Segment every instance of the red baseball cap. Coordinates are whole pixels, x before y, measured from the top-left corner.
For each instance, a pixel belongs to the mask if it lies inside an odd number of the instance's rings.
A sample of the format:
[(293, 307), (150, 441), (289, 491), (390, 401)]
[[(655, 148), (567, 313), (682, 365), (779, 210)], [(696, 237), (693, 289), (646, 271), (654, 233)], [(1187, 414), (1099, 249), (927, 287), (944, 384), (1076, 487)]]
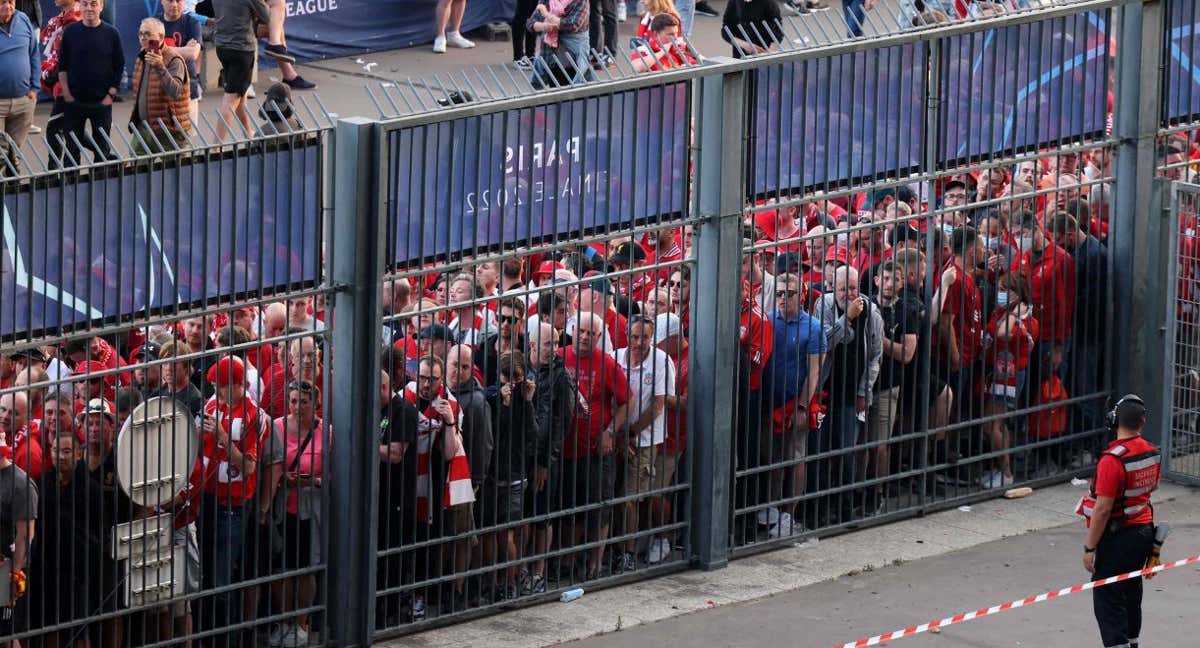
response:
[(244, 384), (245, 380), (245, 368), (243, 363), (240, 359), (230, 356), (223, 357), (209, 369), (206, 376), (208, 382), (219, 385), (225, 385), (237, 383)]
[(557, 269), (565, 269), (565, 266), (559, 262), (551, 260), (545, 260), (540, 263), (534, 275), (553, 275)]
[(833, 261), (845, 265), (849, 265), (849, 250), (844, 246), (835, 246), (827, 249), (824, 261), (827, 262)]

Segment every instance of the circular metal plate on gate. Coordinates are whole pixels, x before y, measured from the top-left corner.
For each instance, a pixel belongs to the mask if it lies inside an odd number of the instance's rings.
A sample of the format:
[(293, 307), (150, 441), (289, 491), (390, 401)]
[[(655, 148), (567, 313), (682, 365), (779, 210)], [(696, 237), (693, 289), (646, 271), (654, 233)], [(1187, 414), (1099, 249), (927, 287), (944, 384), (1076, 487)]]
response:
[(199, 447), (194, 418), (186, 406), (173, 398), (157, 397), (148, 400), (135, 408), (120, 430), (115, 447), (118, 483), (133, 503), (145, 507), (156, 507), (167, 503), (179, 492), (186, 487)]

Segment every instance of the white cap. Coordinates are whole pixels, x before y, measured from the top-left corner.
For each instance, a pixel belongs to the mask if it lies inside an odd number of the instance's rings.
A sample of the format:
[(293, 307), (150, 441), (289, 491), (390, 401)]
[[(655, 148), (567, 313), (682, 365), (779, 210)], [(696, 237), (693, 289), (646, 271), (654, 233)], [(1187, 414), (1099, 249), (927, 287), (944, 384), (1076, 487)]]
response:
[(656, 345), (661, 343), (671, 336), (682, 335), (682, 326), (680, 318), (676, 315), (672, 313), (660, 313), (655, 318), (655, 329), (654, 342)]

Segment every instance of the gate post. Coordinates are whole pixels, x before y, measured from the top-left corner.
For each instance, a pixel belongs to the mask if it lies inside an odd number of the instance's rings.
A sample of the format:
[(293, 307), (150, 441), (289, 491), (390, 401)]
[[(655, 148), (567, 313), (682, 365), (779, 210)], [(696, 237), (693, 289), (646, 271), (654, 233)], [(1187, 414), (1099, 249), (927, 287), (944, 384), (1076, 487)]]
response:
[[(1136, 391), (1145, 399), (1149, 412), (1162, 412), (1164, 391), (1162, 364), (1166, 351), (1163, 321), (1166, 271), (1164, 263), (1169, 255), (1162, 253), (1168, 240), (1162, 208), (1166, 205), (1162, 187), (1156, 188), (1157, 136), (1162, 114), (1160, 61), (1165, 24), (1161, 0), (1149, 0), (1125, 5), (1119, 9), (1119, 33), (1114, 125), (1118, 141), (1113, 220), (1109, 265), (1113, 297), (1111, 301), (1113, 330), (1109, 352), (1113, 391), (1119, 395)], [(1150, 441), (1159, 442), (1161, 426), (1169, 421), (1152, 421), (1145, 432)]]
[(742, 246), (741, 217), (744, 205), (747, 73), (736, 72), (705, 77), (699, 80), (699, 100), (692, 110), (697, 122), (696, 173), (696, 206), (698, 219), (697, 264), (693, 286), (704, 287), (693, 292), (690, 363), (689, 430), (692, 463), (691, 530), (695, 564), (704, 569), (722, 568), (728, 563), (732, 498), (732, 451), (734, 407), (739, 355), (737, 350)]
[(378, 428), (381, 330), (380, 286), (383, 268), (385, 230), (376, 202), (378, 158), (376, 121), (360, 118), (351, 118), (338, 121), (335, 140), (333, 212), (324, 225), (328, 252), (329, 282), (338, 289), (333, 309), (331, 377), (331, 417), (335, 432), (329, 501), (328, 616), (332, 631), (332, 644), (344, 648), (364, 648), (372, 643), (375, 589), (378, 456), (375, 432)]

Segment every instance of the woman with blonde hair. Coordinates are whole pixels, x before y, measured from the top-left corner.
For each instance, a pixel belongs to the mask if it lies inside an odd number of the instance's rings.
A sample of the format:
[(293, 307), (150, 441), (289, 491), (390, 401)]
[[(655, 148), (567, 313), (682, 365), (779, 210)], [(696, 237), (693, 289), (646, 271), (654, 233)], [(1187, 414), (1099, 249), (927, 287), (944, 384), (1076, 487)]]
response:
[(650, 24), (654, 17), (661, 14), (671, 14), (682, 26), (682, 20), (678, 10), (673, 0), (643, 0), (643, 6), (644, 10), (634, 38), (641, 39), (648, 39), (651, 35)]

